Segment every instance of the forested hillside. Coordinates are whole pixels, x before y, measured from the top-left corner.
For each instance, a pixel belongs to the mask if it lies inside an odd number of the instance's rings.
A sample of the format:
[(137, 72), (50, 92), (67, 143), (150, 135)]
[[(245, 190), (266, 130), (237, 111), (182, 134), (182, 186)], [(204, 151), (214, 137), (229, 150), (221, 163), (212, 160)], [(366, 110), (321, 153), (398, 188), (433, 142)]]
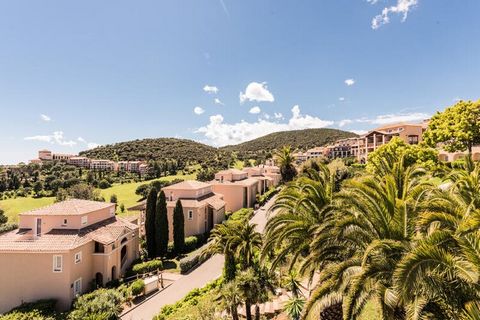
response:
[(301, 149), (303, 150), (317, 146), (322, 146), (333, 142), (339, 139), (358, 136), (351, 132), (334, 129), (319, 128), (321, 129), (309, 129), (277, 132), (249, 141), (237, 145), (227, 146), (220, 149), (222, 150), (232, 152), (237, 152), (241, 156), (247, 154), (257, 154), (262, 152), (270, 152), (273, 150), (278, 149), (285, 145), (291, 145), (293, 149)]
[(117, 161), (126, 160), (154, 160), (158, 161), (161, 160), (174, 159), (182, 163), (189, 162), (194, 162), (205, 163), (217, 159), (218, 153), (218, 149), (191, 140), (171, 138), (159, 138), (155, 139), (146, 139), (123, 142), (102, 146), (86, 151), (81, 152), (80, 155), (96, 159), (108, 159)]

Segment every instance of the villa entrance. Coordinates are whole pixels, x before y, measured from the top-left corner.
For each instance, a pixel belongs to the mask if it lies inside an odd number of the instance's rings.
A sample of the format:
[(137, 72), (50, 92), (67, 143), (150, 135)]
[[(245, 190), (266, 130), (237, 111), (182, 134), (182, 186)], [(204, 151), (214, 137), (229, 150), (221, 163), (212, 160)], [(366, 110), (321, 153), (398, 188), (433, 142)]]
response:
[(116, 266), (113, 266), (111, 270), (111, 277), (112, 281), (115, 280), (116, 280)]
[(95, 278), (96, 286), (98, 287), (102, 287), (103, 285), (103, 274), (99, 272), (97, 273), (96, 274)]
[(205, 231), (209, 232), (212, 228), (213, 229), (214, 224), (213, 217), (213, 208), (209, 207), (208, 208), (208, 229)]
[(124, 246), (121, 249), (121, 267), (123, 267), (127, 259), (127, 248), (126, 241), (127, 243), (127, 238), (123, 238), (121, 242), (121, 244)]

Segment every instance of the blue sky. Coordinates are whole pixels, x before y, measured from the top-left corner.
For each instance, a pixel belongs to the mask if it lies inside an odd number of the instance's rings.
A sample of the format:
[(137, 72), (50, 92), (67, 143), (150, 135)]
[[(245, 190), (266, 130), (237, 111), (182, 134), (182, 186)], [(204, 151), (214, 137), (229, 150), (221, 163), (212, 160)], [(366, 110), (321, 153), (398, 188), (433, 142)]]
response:
[(460, 99), (480, 99), (480, 25), (477, 14), (480, 10), (480, 0), (358, 0), (264, 1), (204, 0), (140, 1), (17, 1), (0, 1), (0, 165), (36, 158), (37, 149), (46, 148), (60, 152), (77, 152), (96, 145), (148, 137), (183, 137), (215, 145), (241, 142), (273, 131), (325, 126), (359, 132), (390, 122), (401, 120), (418, 121)]

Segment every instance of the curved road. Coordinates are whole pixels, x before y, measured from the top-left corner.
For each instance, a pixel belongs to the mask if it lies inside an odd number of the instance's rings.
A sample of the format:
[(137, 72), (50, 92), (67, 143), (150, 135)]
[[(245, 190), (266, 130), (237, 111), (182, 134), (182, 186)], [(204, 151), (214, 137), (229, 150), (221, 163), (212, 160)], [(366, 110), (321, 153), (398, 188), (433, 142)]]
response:
[[(224, 260), (223, 255), (214, 255), (200, 266), (190, 273), (184, 276), (162, 291), (121, 317), (122, 320), (151, 320), (161, 309), (164, 305), (172, 304), (181, 299), (189, 292), (195, 288), (200, 288), (204, 286), (209, 282), (214, 280), (221, 276)], [(262, 233), (267, 220), (266, 214), (268, 210), (273, 204), (275, 197), (273, 197), (260, 209), (256, 211), (250, 222), (257, 224), (257, 230)]]

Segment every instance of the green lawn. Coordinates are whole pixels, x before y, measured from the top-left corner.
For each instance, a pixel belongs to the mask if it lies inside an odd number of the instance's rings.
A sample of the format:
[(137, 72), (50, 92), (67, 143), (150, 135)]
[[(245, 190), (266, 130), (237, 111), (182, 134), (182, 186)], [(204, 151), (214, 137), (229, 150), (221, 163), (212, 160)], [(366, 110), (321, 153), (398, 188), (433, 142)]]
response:
[(18, 214), (22, 212), (28, 211), (34, 209), (52, 204), (56, 198), (52, 197), (36, 198), (29, 197), (18, 197), (18, 198), (2, 200), (0, 202), (0, 207), (4, 210), (6, 214), (9, 219), (8, 221), (13, 223), (14, 222), (18, 222)]
[[(17, 222), (19, 213), (46, 206), (54, 203), (55, 198), (53, 197), (36, 198), (28, 197), (25, 198), (21, 197), (13, 199), (0, 200), (0, 206), (6, 213), (9, 218), (9, 222)], [(100, 190), (100, 192), (108, 203), (112, 194), (117, 194), (117, 202), (119, 206), (123, 203), (126, 209), (136, 204), (140, 197), (134, 193), (139, 185), (152, 182), (153, 180), (134, 183), (114, 184), (111, 188)], [(187, 180), (196, 178), (196, 174), (184, 175), (178, 174), (160, 178), (159, 180), (164, 180), (171, 181), (175, 179), (180, 179)], [(130, 213), (126, 212), (121, 215), (127, 215)]]

